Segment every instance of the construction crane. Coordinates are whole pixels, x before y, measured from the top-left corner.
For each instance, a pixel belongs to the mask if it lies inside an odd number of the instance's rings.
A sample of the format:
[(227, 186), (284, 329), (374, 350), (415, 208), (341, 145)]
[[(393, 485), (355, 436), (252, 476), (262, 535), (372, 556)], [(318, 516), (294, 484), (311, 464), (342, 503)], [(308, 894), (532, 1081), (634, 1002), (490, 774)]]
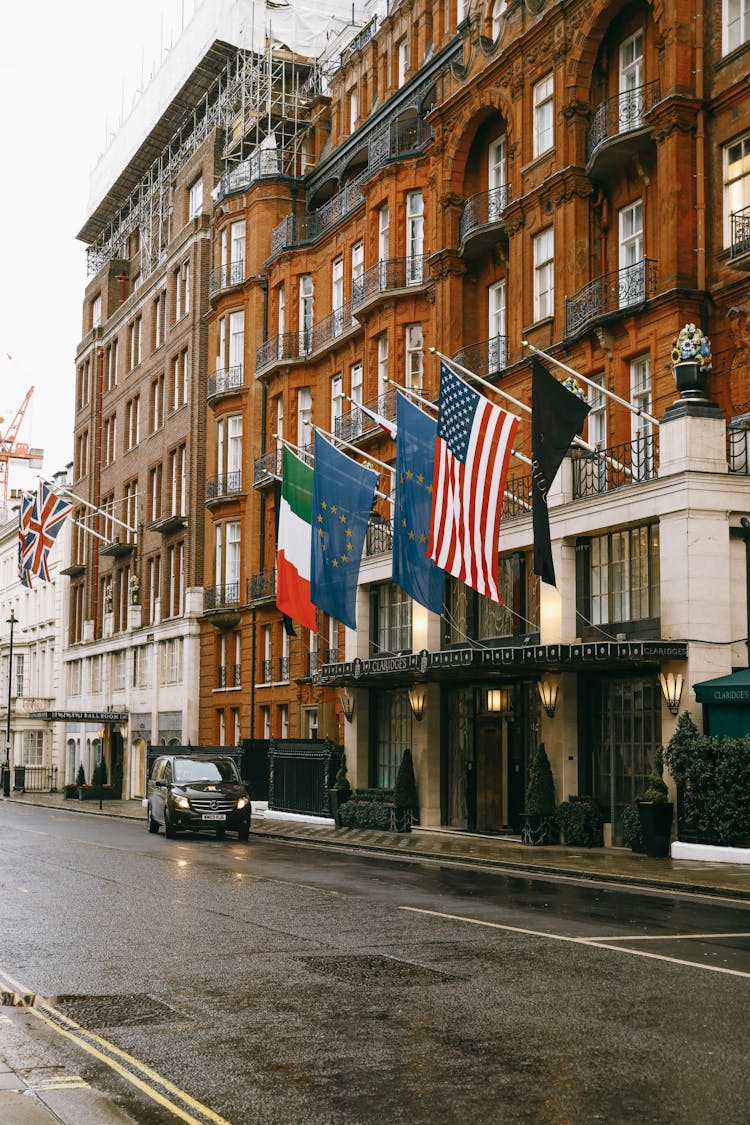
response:
[[(28, 390), (7, 431), (0, 433), (0, 513), (7, 521), (9, 496), (9, 462), (26, 462), (30, 468), (42, 468), (44, 449), (32, 448), (29, 444), (17, 441), (17, 435), (34, 389), (33, 385)], [(6, 420), (0, 416), (0, 425)]]

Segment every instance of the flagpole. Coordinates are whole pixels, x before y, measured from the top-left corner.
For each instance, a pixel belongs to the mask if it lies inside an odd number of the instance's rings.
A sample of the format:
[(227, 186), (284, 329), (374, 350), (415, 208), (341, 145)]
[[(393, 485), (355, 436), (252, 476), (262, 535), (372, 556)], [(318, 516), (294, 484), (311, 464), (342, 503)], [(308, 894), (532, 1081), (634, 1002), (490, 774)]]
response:
[[(443, 361), (489, 390), (512, 402), (530, 415), (532, 412), (530, 407), (516, 399), (507, 392), (503, 390), (467, 369), (434, 348), (428, 349)], [(600, 450), (576, 435), (571, 443), (592, 454), (605, 457), (606, 462), (622, 471), (625, 467), (618, 462), (608, 457)]]
[(590, 387), (600, 392), (611, 399), (624, 406), (632, 413), (659, 427), (661, 422), (644, 410), (635, 406), (630, 402), (622, 398), (602, 384), (596, 382), (581, 374), (546, 352), (531, 344), (526, 340), (522, 340), (522, 344), (541, 357), (558, 366), (567, 372), (576, 379), (581, 381)]
[[(401, 391), (405, 393), (412, 399), (421, 405), (429, 408), (436, 412), (439, 412), (439, 406), (424, 398), (409, 388), (388, 377), (384, 380), (390, 383)], [(510, 453), (515, 457), (530, 466), (532, 465), (531, 459), (517, 450), (513, 449)]]
[(44, 478), (37, 474), (39, 480), (46, 484), (55, 491), (64, 493), (71, 497), (80, 503), (96, 512), (112, 523), (124, 528), (132, 534), (137, 535), (137, 529), (120, 520), (104, 509), (100, 508), (74, 493), (73, 491), (65, 486), (57, 484)]
[(71, 522), (77, 527), (105, 543), (109, 542), (106, 537), (95, 531), (79, 521), (72, 518)]
[[(313, 429), (320, 433), (326, 438), (334, 442), (336, 442), (358, 454), (362, 455), (362, 450), (345, 440), (337, 436), (332, 434), (318, 426), (313, 426)], [(374, 464), (389, 472), (394, 476), (396, 472), (395, 467), (387, 464), (368, 454), (367, 459)]]
[[(301, 459), (308, 458), (314, 463), (314, 454), (304, 451), (298, 446), (277, 434), (272, 434), (272, 439), (281, 441), (284, 446)], [(374, 493), (381, 499), (393, 503), (391, 497), (377, 490)], [(326, 431), (319, 431), (325, 436), (329, 436)], [(314, 430), (319, 427), (313, 427)]]

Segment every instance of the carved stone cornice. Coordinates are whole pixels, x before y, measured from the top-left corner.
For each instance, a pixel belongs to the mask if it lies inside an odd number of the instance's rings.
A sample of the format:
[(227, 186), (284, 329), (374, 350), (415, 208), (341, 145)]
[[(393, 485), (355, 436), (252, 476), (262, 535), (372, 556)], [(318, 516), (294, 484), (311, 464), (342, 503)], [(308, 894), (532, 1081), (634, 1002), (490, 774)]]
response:
[(448, 277), (461, 277), (467, 272), (466, 264), (455, 249), (447, 248), (429, 256), (427, 260), (430, 272), (430, 280), (444, 279)]
[(669, 98), (658, 104), (648, 116), (649, 123), (653, 128), (653, 137), (655, 142), (659, 143), (676, 131), (687, 134), (694, 132), (701, 104), (698, 99), (690, 98), (677, 95)]

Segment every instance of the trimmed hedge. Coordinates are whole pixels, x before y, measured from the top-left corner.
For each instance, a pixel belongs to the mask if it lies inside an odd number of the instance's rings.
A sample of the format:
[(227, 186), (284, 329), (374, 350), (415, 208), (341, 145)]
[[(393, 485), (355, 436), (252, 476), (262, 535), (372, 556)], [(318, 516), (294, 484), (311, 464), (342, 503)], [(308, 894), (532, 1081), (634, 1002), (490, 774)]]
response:
[(682, 799), (682, 816), (678, 818), (678, 838), (688, 840), (697, 835), (704, 842), (728, 846), (750, 846), (750, 737), (736, 738), (717, 738), (699, 733), (686, 711), (679, 718), (677, 728), (664, 753), (664, 758), (674, 778)]
[(358, 801), (368, 801), (394, 803), (394, 790), (386, 788), (356, 788), (354, 792), (353, 800)]
[(558, 823), (564, 835), (566, 845), (581, 847), (603, 847), (603, 817), (600, 809), (594, 798), (589, 796), (572, 795), (559, 806), (557, 816)]
[(370, 800), (364, 801), (356, 799), (345, 802), (339, 809), (339, 822), (342, 827), (365, 829), (392, 830), (393, 804), (382, 800)]

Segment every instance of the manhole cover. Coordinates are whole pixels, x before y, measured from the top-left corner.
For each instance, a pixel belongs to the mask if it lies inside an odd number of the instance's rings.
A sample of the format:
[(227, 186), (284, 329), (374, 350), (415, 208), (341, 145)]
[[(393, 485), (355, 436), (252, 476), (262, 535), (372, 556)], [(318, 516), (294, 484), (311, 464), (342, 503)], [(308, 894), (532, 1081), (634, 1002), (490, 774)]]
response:
[(97, 995), (82, 995), (73, 994), (56, 996), (52, 1001), (53, 1005), (74, 1021), (85, 1027), (106, 1027), (154, 1024), (164, 1022), (184, 1021), (185, 1017), (174, 1009), (145, 994)]
[(412, 986), (443, 983), (455, 979), (451, 975), (436, 969), (413, 962), (377, 955), (352, 955), (331, 957), (308, 957), (301, 960), (312, 971), (334, 977), (345, 983), (354, 985), (359, 984)]

